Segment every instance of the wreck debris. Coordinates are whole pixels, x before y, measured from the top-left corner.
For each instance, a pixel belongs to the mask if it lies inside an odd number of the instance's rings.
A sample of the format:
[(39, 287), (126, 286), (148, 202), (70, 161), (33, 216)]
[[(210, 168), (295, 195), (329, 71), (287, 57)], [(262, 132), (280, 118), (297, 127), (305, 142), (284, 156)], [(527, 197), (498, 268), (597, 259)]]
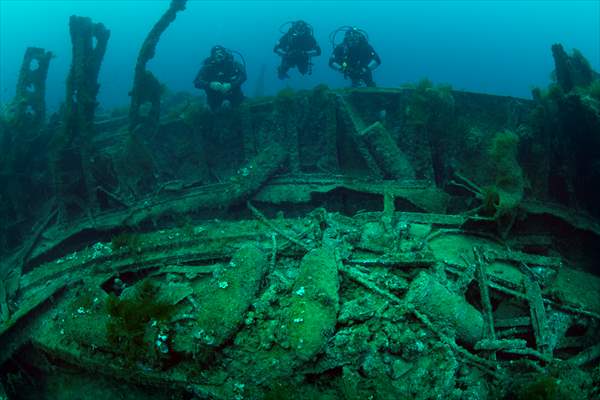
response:
[(338, 95), (338, 108), (343, 121), (349, 129), (357, 150), (366, 163), (371, 173), (375, 177), (381, 180), (384, 175), (373, 156), (361, 138), (360, 135), (364, 128), (364, 124), (356, 112), (352, 108), (348, 101), (342, 95)]
[(54, 57), (52, 53), (41, 48), (32, 47), (28, 47), (25, 53), (17, 82), (15, 99), (16, 113), (15, 117), (18, 125), (28, 131), (39, 128), (45, 120), (45, 97), (46, 79), (51, 58)]
[(0, 322), (3, 322), (8, 320), (10, 316), (10, 312), (8, 306), (8, 301), (7, 303), (8, 298), (5, 287), (4, 282), (4, 280), (0, 280)]
[(35, 220), (38, 207), (42, 207), (43, 199), (39, 199), (34, 188), (46, 183), (46, 173), (38, 173), (41, 166), (47, 169), (46, 154), (41, 154), (37, 147), (42, 145), (45, 141), (42, 134), (45, 122), (45, 92), (47, 75), (52, 53), (41, 48), (29, 47), (25, 53), (20, 70), (13, 101), (5, 107), (0, 107), (0, 170), (0, 211), (4, 213), (0, 217), (4, 222), (3, 227), (6, 232), (13, 231), (8, 235), (0, 230), (0, 253), (10, 240), (19, 244), (29, 232), (21, 230), (17, 221), (24, 219)]
[(260, 221), (282, 237), (291, 242), (308, 251), (312, 249), (312, 247), (304, 243), (298, 239), (288, 234), (281, 229), (276, 226), (271, 222), (257, 209), (248, 201), (247, 206), (250, 210)]
[[(186, 197), (184, 192), (179, 192), (175, 195), (167, 196), (161, 201), (151, 201), (145, 200), (130, 208), (119, 224), (134, 226), (150, 218), (157, 218), (170, 212), (183, 213), (200, 207), (208, 209), (233, 205), (242, 203), (262, 186), (266, 180), (276, 172), (286, 160), (288, 154), (276, 142), (261, 151), (225, 183), (201, 188), (195, 191), (191, 189)], [(184, 206), (180, 201), (183, 195), (189, 200)]]
[(517, 159), (520, 137), (515, 133), (506, 129), (506, 131), (496, 133), (492, 140), (489, 151), (490, 156), (495, 176), (493, 185), (488, 187), (484, 192), (484, 203), (485, 207), (493, 211), (493, 216), (497, 223), (500, 236), (505, 238), (514, 224), (518, 207), (524, 197), (525, 183), (522, 169)]
[[(600, 213), (600, 195), (595, 189), (598, 185), (598, 176), (595, 166), (600, 158), (598, 135), (593, 134), (600, 128), (600, 74), (592, 70), (591, 65), (580, 52), (574, 49), (569, 56), (561, 44), (556, 44), (551, 47), (555, 67), (553, 83), (544, 90), (537, 88), (532, 91), (535, 107), (532, 111), (532, 135), (526, 143), (524, 158), (529, 160), (530, 179), (535, 179), (532, 183), (552, 201), (567, 207), (570, 211), (581, 210), (589, 214), (597, 220)], [(539, 143), (545, 143), (540, 148)]]
[(597, 344), (586, 349), (568, 360), (569, 363), (576, 366), (581, 366), (596, 360), (596, 359), (600, 358), (600, 343)]
[(136, 226), (150, 220), (155, 220), (167, 215), (173, 216), (194, 210), (203, 209), (210, 210), (244, 203), (254, 193), (280, 168), (287, 156), (279, 145), (274, 143), (262, 151), (254, 158), (227, 183), (212, 185), (205, 187), (191, 187), (176, 193), (166, 193), (160, 196), (152, 196), (131, 205), (129, 209), (122, 210), (109, 214), (99, 215), (93, 222), (85, 218), (74, 220), (69, 227), (58, 225), (48, 228), (47, 237), (52, 239), (45, 241), (44, 245), (32, 249), (31, 259), (42, 257), (49, 252), (56, 251), (67, 240), (72, 240), (90, 230), (98, 232), (108, 232), (121, 229), (125, 226)]
[[(131, 99), (131, 103), (129, 111), (129, 130), (133, 133), (139, 128), (144, 130), (147, 135), (157, 130), (160, 116), (160, 99), (162, 90), (161, 85), (157, 79), (151, 72), (146, 69), (146, 64), (155, 56), (155, 50), (161, 35), (175, 19), (178, 12), (184, 10), (187, 0), (172, 0), (168, 9), (162, 16), (149, 33), (141, 47), (136, 64), (135, 68), (133, 88), (130, 93)], [(141, 110), (143, 106), (148, 108), (145, 115), (142, 114)]]
[[(248, 161), (255, 156), (258, 150), (256, 140), (256, 136), (253, 131), (252, 126), (252, 121), (250, 108), (246, 103), (242, 103), (239, 109), (241, 124), (241, 129), (243, 137), (242, 143), (243, 153), (243, 157), (244, 161)], [(263, 68), (265, 67), (263, 64)]]
[(353, 267), (346, 265), (339, 265), (339, 270), (345, 274), (351, 279), (356, 282), (373, 292), (378, 294), (383, 297), (395, 304), (402, 304), (402, 301), (396, 296), (390, 292), (386, 290), (381, 288), (371, 281), (365, 274)]
[[(493, 315), (488, 286), (489, 286), (487, 275), (485, 269), (483, 251), (476, 247), (473, 251), (474, 252), (475, 274), (477, 278), (483, 311), (483, 317), (485, 325), (484, 338), (487, 340), (493, 341), (496, 339)], [(492, 352), (490, 356), (493, 361), (496, 358), (495, 353)]]
[(409, 304), (409, 309), (419, 320), (428, 327), (430, 331), (440, 338), (442, 342), (458, 355), (463, 358), (468, 362), (479, 368), (483, 371), (493, 376), (498, 379), (503, 378), (503, 374), (498, 369), (498, 365), (492, 361), (484, 359), (470, 352), (456, 343), (453, 338), (446, 335), (430, 320), (428, 316), (412, 306), (412, 304)]
[[(386, 192), (388, 196), (394, 197), (394, 201), (401, 200), (409, 203), (419, 210), (425, 210), (433, 214), (419, 214), (413, 217), (420, 218), (422, 222), (426, 223), (430, 220), (436, 220), (436, 224), (445, 224), (441, 220), (446, 220), (450, 224), (454, 225), (457, 220), (465, 221), (465, 217), (456, 215), (443, 215), (447, 208), (448, 196), (436, 187), (432, 187), (429, 182), (415, 181), (388, 181), (376, 182), (344, 176), (313, 174), (302, 174), (298, 175), (280, 175), (273, 177), (263, 189), (255, 195), (255, 200), (264, 202), (281, 203), (287, 202), (298, 203), (310, 200), (312, 195), (334, 192), (341, 189), (345, 189), (351, 192), (383, 196)], [(411, 215), (410, 211), (406, 215)]]
[(76, 283), (68, 276), (64, 276), (49, 283), (45, 286), (37, 287), (30, 290), (25, 295), (20, 298), (21, 303), (19, 309), (10, 316), (10, 320), (0, 321), (0, 341), (4, 344), (0, 349), (0, 365), (5, 363), (21, 346), (27, 343), (39, 328), (40, 323), (50, 314), (54, 301), (61, 294), (63, 294), (68, 284)]
[(133, 86), (129, 94), (131, 98), (129, 113), (128, 137), (121, 154), (119, 166), (120, 174), (119, 180), (123, 182), (123, 186), (128, 187), (133, 197), (139, 197), (153, 189), (156, 184), (157, 163), (147, 141), (148, 137), (156, 135), (160, 128), (161, 102), (161, 96), (164, 92), (163, 87), (153, 73), (146, 69), (147, 63), (154, 57), (156, 48), (161, 35), (176, 18), (177, 13), (185, 9), (187, 0), (171, 0), (169, 7), (153, 27), (144, 41), (139, 51), (134, 72)]
[(528, 272), (523, 275), (523, 284), (525, 288), (525, 294), (529, 302), (530, 314), (532, 324), (536, 340), (536, 347), (542, 354), (546, 354), (550, 351), (548, 344), (548, 324), (542, 296), (540, 286)]
[[(295, 370), (315, 359), (329, 338), (333, 340), (338, 322), (335, 309), (340, 302), (344, 303), (353, 282), (382, 298), (381, 311), (368, 317), (374, 323), (385, 315), (384, 308), (394, 305), (393, 319), (406, 322), (406, 315), (414, 314), (457, 359), (497, 379), (505, 379), (512, 365), (525, 365), (530, 369), (543, 372), (541, 364), (552, 361), (551, 357), (527, 346), (526, 342), (509, 334), (494, 340), (484, 338), (486, 328), (483, 316), (461, 296), (447, 289), (428, 271), (422, 272), (408, 285), (399, 290), (386, 288), (374, 272), (378, 268), (390, 268), (392, 264), (365, 263), (366, 268), (344, 265), (336, 254), (326, 247), (319, 247), (305, 255), (306, 250), (300, 246), (278, 248), (277, 273), (286, 274), (286, 258), (300, 259), (304, 254), (306, 264), (289, 289), (277, 296), (279, 306), (281, 313), (275, 321), (278, 325), (284, 321), (287, 328), (279, 333), (284, 337), (293, 334), (297, 341), (284, 342), (286, 364)], [(177, 274), (183, 280), (187, 275), (200, 280), (189, 284), (171, 283), (164, 287), (178, 287), (173, 302), (185, 303), (197, 312), (191, 319), (176, 319), (181, 326), (177, 331), (168, 330), (165, 351), (186, 354), (193, 362), (219, 369), (223, 357), (238, 357), (236, 351), (245, 346), (245, 335), (255, 336), (248, 329), (260, 329), (270, 320), (257, 318), (256, 310), (252, 310), (253, 317), (244, 319), (245, 312), (232, 312), (230, 321), (223, 311), (211, 308), (221, 304), (240, 304), (239, 310), (246, 309), (251, 302), (261, 301), (268, 305), (269, 293), (265, 291), (266, 300), (254, 300), (259, 292), (253, 289), (240, 296), (228, 290), (242, 287), (240, 281), (255, 289), (254, 283), (264, 280), (255, 274), (265, 274), (274, 267), (262, 249), (273, 249), (273, 225), (299, 232), (298, 227), (309, 227), (313, 222), (309, 217), (291, 224), (292, 220), (271, 221), (258, 211), (261, 221), (246, 221), (215, 224), (194, 229), (175, 244), (159, 244), (156, 240), (175, 236), (177, 231), (144, 235), (139, 253), (145, 255), (144, 267), (170, 265), (167, 269), (151, 274), (154, 279), (161, 279), (162, 274)], [(125, 368), (117, 363), (97, 364), (99, 355), (109, 350), (98, 329), (94, 335), (83, 334), (86, 328), (87, 306), (73, 321), (64, 327), (66, 335), (77, 343), (78, 349), (98, 345), (96, 352), (76, 350), (73, 345), (53, 343), (50, 338), (57, 333), (47, 332), (46, 338), (35, 338), (36, 347), (54, 356), (74, 363), (82, 368), (99, 368), (110, 376), (124, 376)], [(50, 279), (50, 269), (72, 263), (58, 275), (78, 276), (131, 271), (136, 271), (140, 263), (136, 256), (116, 253), (89, 258), (95, 250), (90, 249), (69, 260), (34, 269), (28, 275), (38, 275), (34, 282), (30, 276), (23, 276), (23, 290)], [(177, 365), (161, 374), (151, 371), (140, 371), (125, 380), (184, 388), (181, 370)], [(365, 223), (364, 217), (342, 218), (325, 215), (322, 220), (327, 222), (334, 238), (354, 224)], [(494, 249), (482, 247), (475, 252), (485, 268), (490, 290), (498, 290), (492, 283), (500, 274), (487, 266)], [(529, 328), (531, 320), (528, 316), (521, 322), (500, 320), (496, 327), (519, 325)], [(471, 346), (478, 352), (502, 354), (502, 359), (495, 361), (486, 359), (471, 350)], [(250, 351), (258, 361), (280, 350)], [(215, 268), (202, 266), (202, 260), (227, 260)], [(201, 387), (211, 381), (203, 374), (198, 380), (192, 380), (192, 384)], [(416, 256), (414, 267), (432, 269), (435, 261), (419, 264)], [(217, 324), (229, 328), (214, 332), (205, 328)], [(477, 334), (466, 324), (474, 321), (480, 328)], [(395, 221), (401, 216), (408, 221), (401, 211), (391, 215), (391, 221)], [(410, 262), (407, 257), (403, 269), (410, 272)], [(190, 321), (196, 328), (189, 330), (183, 321)], [(337, 273), (342, 273), (349, 280), (339, 280)], [(379, 276), (390, 280), (389, 271)], [(278, 374), (292, 373), (282, 367)], [(205, 277), (206, 271), (214, 271), (212, 277)], [(521, 362), (505, 361), (510, 356)], [(190, 313), (186, 311), (181, 318), (189, 318)], [(318, 316), (324, 313), (331, 316), (324, 319)], [(405, 300), (400, 296), (407, 288)], [(185, 296), (190, 302), (177, 300)], [(353, 255), (349, 260), (361, 260)], [(200, 310), (212, 310), (204, 315)], [(214, 318), (204, 324), (211, 314)], [(182, 369), (188, 368), (183, 360)], [(415, 215), (414, 220), (424, 219)], [(255, 244), (248, 247), (249, 240)], [(352, 324), (351, 319), (343, 324)], [(379, 213), (377, 220), (385, 214)]]
[(494, 176), (493, 182), (489, 186), (481, 187), (468, 178), (457, 172), (454, 173), (454, 179), (448, 182), (452, 185), (462, 188), (475, 195), (477, 199), (481, 201), (481, 205), (469, 211), (469, 215), (481, 214), (483, 219), (490, 219), (496, 223), (500, 237), (506, 238), (515, 221), (518, 211), (524, 195), (525, 182), (522, 169), (517, 159), (519, 136), (513, 132), (508, 130), (494, 134), (488, 150), (489, 160), (486, 161)]
[[(322, 120), (315, 120), (311, 118), (310, 120), (314, 125), (322, 127), (317, 138), (322, 140), (313, 143), (320, 146), (323, 150), (319, 155), (315, 164), (319, 170), (330, 174), (335, 173), (340, 170), (340, 163), (337, 139), (338, 128), (336, 96), (324, 85), (320, 85), (315, 88), (312, 100), (314, 109), (322, 115)], [(307, 153), (304, 150), (307, 144), (306, 140), (301, 147), (303, 155)]]
[[(60, 220), (65, 219), (69, 214), (69, 207), (79, 207), (89, 214), (98, 207), (95, 189), (98, 185), (94, 176), (92, 165), (94, 154), (92, 139), (95, 132), (93, 122), (97, 105), (96, 98), (99, 89), (98, 74), (111, 32), (101, 23), (92, 23), (91, 18), (72, 16), (69, 22), (73, 56), (66, 88), (66, 97), (63, 129), (54, 141), (51, 160), (54, 188), (58, 202)], [(86, 205), (81, 204), (84, 199), (88, 200)]]
[(487, 351), (496, 352), (501, 350), (516, 349), (520, 349), (525, 348), (527, 344), (526, 340), (522, 339), (483, 339), (478, 342), (474, 345), (475, 350), (483, 350)]
[[(44, 231), (49, 227), (50, 222), (54, 220), (58, 213), (58, 209), (54, 208), (49, 213), (40, 223), (36, 228), (32, 236), (27, 239), (20, 250), (12, 256), (0, 262), (0, 277), (2, 281), (0, 289), (0, 306), (6, 305), (3, 303), (13, 297), (19, 288), (20, 280), (24, 265), (27, 263), (32, 252)], [(0, 316), (0, 320), (7, 320), (10, 314), (8, 307), (0, 307)]]
[[(194, 288), (197, 300), (201, 307), (194, 319), (194, 330), (192, 336), (188, 335), (174, 337), (173, 347), (174, 351), (186, 351), (194, 347), (194, 358), (202, 363), (209, 361), (212, 352), (232, 336), (240, 325), (247, 310), (254, 298), (269, 264), (264, 253), (255, 246), (250, 246), (241, 247), (233, 256), (228, 264), (216, 272), (210, 280), (201, 283)], [(188, 344), (189, 340), (196, 341), (193, 345)]]
[(480, 312), (471, 305), (462, 297), (452, 292), (435, 279), (432, 275), (425, 272), (421, 272), (416, 279), (411, 282), (406, 298), (407, 302), (422, 313), (428, 316), (436, 322), (441, 327), (445, 327), (455, 332), (457, 339), (469, 344), (473, 345), (484, 338), (485, 326), (483, 317)]
[(301, 167), (300, 163), (299, 144), (299, 139), (297, 109), (299, 106), (296, 100), (293, 96), (293, 89), (287, 88), (280, 91), (275, 101), (275, 110), (277, 129), (276, 127), (278, 139), (287, 147), (289, 154), (289, 168), (292, 173), (299, 173)]
[[(522, 199), (521, 183), (509, 223), (505, 239), (495, 234), (494, 216), (463, 212), (476, 205), (472, 198), (446, 190), (446, 169), (453, 161), (443, 150), (461, 143), (460, 131), (441, 136), (441, 121), (458, 114), (470, 125), (472, 114), (488, 106), (464, 108), (475, 97), (506, 106), (504, 99), (453, 93), (442, 120), (416, 102), (450, 93), (417, 93), (421, 100), (400, 89), (369, 89), (345, 92), (320, 89), (308, 93), (289, 93), (286, 121), (281, 120), (286, 109), (269, 98), (245, 104), (233, 122), (198, 111), (196, 116), (174, 114), (156, 123), (159, 138), (144, 136), (148, 159), (162, 166), (169, 162), (180, 164), (161, 176), (140, 172), (139, 179), (153, 179), (153, 184), (127, 198), (121, 182), (92, 187), (104, 203), (101, 213), (91, 213), (85, 196), (69, 205), (84, 210), (67, 225), (51, 225), (59, 212), (48, 206), (27, 229), (35, 234), (22, 260), (22, 273), (2, 285), (15, 295), (7, 299), (0, 287), (0, 312), (13, 314), (0, 325), (5, 365), (24, 343), (31, 342), (18, 356), (49, 357), (48, 369), (65, 362), (75, 369), (104, 373), (111, 384), (124, 381), (219, 399), (256, 398), (309, 388), (337, 397), (363, 398), (368, 390), (385, 399), (416, 393), (405, 382), (440, 384), (428, 397), (483, 398), (523, 371), (549, 372), (554, 365), (569, 365), (579, 373), (598, 357), (597, 333), (600, 322), (600, 304), (596, 297), (600, 283), (589, 271), (577, 271), (580, 260), (568, 258), (557, 242), (585, 239), (586, 257), (600, 236), (596, 222), (570, 210)], [(110, 334), (121, 314), (108, 315), (104, 307), (108, 298), (126, 301), (146, 281), (159, 290), (148, 298), (155, 305), (168, 304), (169, 314), (143, 319), (132, 336)], [(208, 128), (232, 139), (215, 145), (213, 176), (192, 173), (203, 153), (191, 151), (181, 160), (171, 156), (190, 146), (187, 135), (203, 133)], [(94, 132), (93, 145), (114, 156), (128, 135), (152, 124), (140, 105), (140, 123), (129, 131), (116, 120), (98, 124), (103, 132)], [(419, 125), (429, 143), (410, 144), (405, 124)], [(438, 183), (411, 179), (431, 167)], [(436, 160), (417, 167), (411, 148)], [(133, 358), (126, 349), (129, 336), (143, 343)], [(130, 242), (120, 246), (109, 237), (130, 231)], [(459, 185), (480, 197), (485, 190), (462, 181)], [(60, 296), (45, 296), (53, 291), (45, 282), (61, 282)], [(502, 132), (509, 127), (498, 117), (489, 132)], [(550, 233), (542, 229), (555, 223), (561, 227)], [(241, 146), (222, 158), (233, 142)], [(153, 151), (157, 145), (169, 147), (163, 154)], [(405, 161), (414, 172), (403, 173)]]
[(370, 125), (360, 132), (360, 136), (364, 141), (368, 147), (370, 153), (378, 165), (381, 171), (385, 172), (386, 178), (397, 179), (414, 179), (415, 174), (405, 154), (401, 152), (397, 145), (389, 133), (381, 123), (378, 121)]
[(339, 308), (339, 286), (337, 264), (333, 249), (322, 247), (311, 251), (304, 256), (301, 262), (298, 276), (293, 284), (289, 307), (282, 322), (286, 327), (290, 345), (299, 359), (305, 361), (310, 360), (322, 350), (328, 339), (334, 334)]
[(573, 50), (572, 55), (568, 55), (561, 44), (558, 43), (551, 46), (555, 67), (556, 81), (564, 92), (568, 92), (577, 87), (582, 87), (589, 86), (594, 79), (600, 78), (598, 74), (593, 71), (589, 63), (578, 50)]

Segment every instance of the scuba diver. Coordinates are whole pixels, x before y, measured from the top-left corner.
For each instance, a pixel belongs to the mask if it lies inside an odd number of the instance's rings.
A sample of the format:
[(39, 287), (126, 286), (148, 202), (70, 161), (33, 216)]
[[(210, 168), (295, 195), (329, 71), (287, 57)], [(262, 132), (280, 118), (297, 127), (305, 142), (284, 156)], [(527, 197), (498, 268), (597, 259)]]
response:
[[(330, 41), (334, 49), (329, 61), (330, 67), (343, 73), (345, 79), (350, 78), (352, 82), (352, 87), (358, 87), (363, 83), (369, 87), (374, 87), (375, 83), (372, 77), (372, 71), (378, 67), (381, 63), (380, 58), (368, 41), (368, 37), (365, 31), (354, 27), (345, 26), (339, 28), (330, 34)], [(345, 31), (344, 38), (340, 44), (335, 44), (336, 35), (341, 31)]]
[(279, 79), (289, 78), (287, 73), (290, 68), (297, 67), (299, 72), (303, 75), (312, 73), (312, 65), (311, 58), (321, 54), (321, 49), (315, 40), (312, 27), (304, 21), (300, 20), (283, 24), (280, 28), (280, 33), (285, 24), (291, 24), (289, 30), (284, 33), (273, 49), (274, 52), (281, 56), (281, 63), (278, 69), (278, 73)]
[(204, 60), (203, 64), (194, 81), (194, 87), (205, 90), (209, 107), (212, 111), (216, 111), (222, 107), (226, 108), (227, 103), (232, 107), (238, 106), (243, 101), (244, 96), (241, 90), (241, 86), (247, 79), (245, 62), (241, 54), (236, 52), (241, 57), (242, 63), (235, 60), (232, 51), (227, 49), (219, 45), (215, 45), (211, 50), (210, 56)]

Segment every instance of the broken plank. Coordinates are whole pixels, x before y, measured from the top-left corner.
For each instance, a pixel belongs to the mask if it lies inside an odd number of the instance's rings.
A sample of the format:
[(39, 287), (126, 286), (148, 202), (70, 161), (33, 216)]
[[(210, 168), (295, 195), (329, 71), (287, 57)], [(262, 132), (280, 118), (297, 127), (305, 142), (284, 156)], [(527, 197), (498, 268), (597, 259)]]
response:
[(543, 355), (548, 355), (549, 351), (548, 340), (548, 325), (541, 290), (537, 282), (534, 281), (526, 275), (524, 275), (523, 283), (525, 287), (525, 292), (529, 303), (531, 320), (536, 340), (536, 347)]
[(525, 348), (527, 343), (525, 339), (483, 339), (478, 342), (474, 345), (475, 350), (479, 350), (496, 352), (499, 351), (509, 349)]

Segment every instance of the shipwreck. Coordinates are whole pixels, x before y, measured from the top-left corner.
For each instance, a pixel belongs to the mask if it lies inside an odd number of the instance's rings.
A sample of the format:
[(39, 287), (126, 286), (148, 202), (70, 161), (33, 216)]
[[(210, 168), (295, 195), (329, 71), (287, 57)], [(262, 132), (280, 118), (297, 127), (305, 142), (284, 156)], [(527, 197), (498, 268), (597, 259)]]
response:
[(547, 89), (534, 91), (533, 100), (457, 91), (425, 80), (403, 88), (330, 89), (323, 85), (308, 91), (283, 90), (277, 96), (249, 98), (236, 110), (211, 113), (200, 99), (187, 94), (167, 94), (147, 67), (162, 33), (185, 8), (185, 1), (174, 0), (145, 40), (137, 60), (129, 110), (97, 115), (98, 74), (111, 33), (106, 26), (83, 17), (70, 17), (73, 59), (67, 82), (64, 108), (53, 116), (44, 114), (45, 79), (52, 53), (40, 48), (27, 48), (12, 108), (0, 121), (0, 257), (0, 398), (70, 398), (69, 393), (153, 399), (199, 399), (598, 398), (600, 345), (600, 190), (600, 80), (580, 53), (567, 54), (560, 45), (553, 46), (557, 80)]

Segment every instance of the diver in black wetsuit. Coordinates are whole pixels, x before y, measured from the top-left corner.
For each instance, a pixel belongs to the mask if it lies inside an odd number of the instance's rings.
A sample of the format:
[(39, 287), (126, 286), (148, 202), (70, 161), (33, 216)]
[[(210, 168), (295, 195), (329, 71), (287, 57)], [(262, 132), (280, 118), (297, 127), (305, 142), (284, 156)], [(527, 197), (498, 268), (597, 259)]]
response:
[[(367, 86), (371, 87), (375, 86), (372, 76), (372, 71), (378, 67), (381, 63), (380, 57), (369, 43), (366, 33), (360, 29), (352, 27), (342, 27), (334, 31), (330, 36), (334, 49), (329, 61), (329, 66), (343, 73), (345, 79), (350, 78), (352, 82), (352, 87), (358, 87), (363, 83)], [(335, 35), (342, 30), (346, 30), (342, 43), (335, 45)]]
[(314, 37), (312, 27), (304, 21), (298, 20), (291, 23), (289, 30), (282, 36), (275, 46), (273, 51), (281, 56), (281, 63), (278, 69), (278, 73), (279, 79), (289, 78), (287, 73), (290, 68), (297, 67), (299, 72), (303, 75), (307, 74), (311, 74), (312, 70), (311, 58), (321, 54), (321, 50)]
[(212, 48), (210, 56), (204, 60), (203, 64), (194, 81), (194, 87), (205, 90), (209, 107), (213, 111), (218, 110), (225, 102), (229, 102), (230, 106), (234, 107), (240, 104), (243, 100), (244, 96), (241, 90), (241, 85), (247, 79), (245, 66), (235, 60), (231, 51), (221, 46), (217, 45)]

